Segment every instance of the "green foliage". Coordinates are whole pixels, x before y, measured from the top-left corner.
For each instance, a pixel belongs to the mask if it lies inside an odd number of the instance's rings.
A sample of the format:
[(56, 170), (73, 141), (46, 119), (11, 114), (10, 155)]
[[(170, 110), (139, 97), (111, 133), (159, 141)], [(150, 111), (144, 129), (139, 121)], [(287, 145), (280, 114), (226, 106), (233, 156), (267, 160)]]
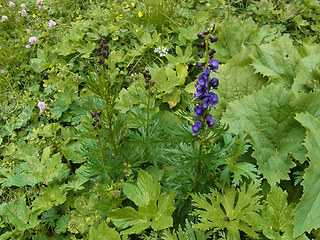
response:
[(259, 182), (253, 182), (247, 186), (243, 185), (241, 189), (229, 188), (222, 189), (222, 193), (216, 190), (213, 190), (208, 194), (201, 195), (193, 194), (193, 204), (196, 208), (192, 214), (199, 217), (199, 223), (195, 225), (197, 227), (203, 230), (207, 230), (211, 229), (218, 230), (222, 230), (227, 229), (229, 238), (232, 239), (240, 239), (240, 231), (247, 233), (250, 237), (257, 238), (258, 236), (255, 229), (252, 226), (251, 218), (257, 214), (257, 211), (261, 208), (259, 201), (260, 196), (256, 195), (260, 192), (259, 186)]
[(154, 179), (151, 175), (146, 172), (141, 170), (138, 176), (137, 184), (125, 183), (123, 187), (124, 194), (138, 206), (138, 211), (131, 207), (126, 207), (122, 209), (116, 209), (111, 212), (111, 219), (116, 226), (123, 229), (122, 234), (139, 233), (143, 230), (150, 227), (155, 230), (161, 230), (172, 226), (173, 222), (171, 215), (174, 209), (173, 205), (174, 203), (174, 192), (168, 195), (164, 193), (160, 193), (160, 186), (159, 179)]
[[(283, 179), (289, 179), (288, 174), (291, 168), (295, 166), (288, 154), (292, 153), (297, 160), (303, 162), (306, 152), (302, 145), (305, 134), (304, 130), (294, 118), (296, 113), (302, 110), (300, 102), (300, 98), (291, 91), (286, 90), (282, 87), (277, 85), (270, 85), (251, 95), (244, 97), (240, 100), (235, 101), (229, 104), (227, 111), (222, 120), (230, 124), (230, 130), (236, 133), (244, 131), (248, 133), (252, 138), (253, 147), (255, 151), (252, 155), (256, 158), (259, 169), (267, 180), (273, 185)], [(268, 121), (268, 125), (264, 124)]]
[(307, 135), (304, 144), (308, 150), (308, 157), (310, 161), (310, 166), (306, 170), (304, 176), (304, 180), (302, 184), (304, 188), (304, 194), (293, 213), (294, 219), (293, 221), (294, 225), (294, 229), (293, 236), (296, 237), (300, 235), (305, 231), (310, 232), (313, 228), (315, 229), (319, 228), (319, 223), (317, 220), (319, 217), (319, 212), (315, 209), (319, 209), (319, 199), (320, 195), (319, 182), (319, 165), (318, 161), (319, 157), (319, 148), (318, 148), (320, 141), (319, 135), (318, 135), (320, 127), (320, 121), (308, 113), (301, 113), (297, 114), (296, 118), (307, 130)]

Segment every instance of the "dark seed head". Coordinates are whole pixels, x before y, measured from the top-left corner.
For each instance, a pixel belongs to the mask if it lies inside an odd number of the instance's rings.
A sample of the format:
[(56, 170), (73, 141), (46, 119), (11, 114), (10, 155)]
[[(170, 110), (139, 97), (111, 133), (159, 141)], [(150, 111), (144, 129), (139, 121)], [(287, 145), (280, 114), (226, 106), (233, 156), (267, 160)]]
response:
[(203, 53), (202, 52), (198, 52), (198, 56), (201, 58), (203, 58)]
[(219, 41), (218, 40), (218, 38), (216, 36), (212, 35), (208, 38), (210, 39), (211, 43)]
[(198, 33), (197, 37), (198, 35), (198, 38), (203, 38), (204, 37), (203, 33)]
[(206, 35), (210, 34), (209, 33), (209, 30), (207, 29), (205, 30), (204, 30), (203, 34)]
[(199, 67), (201, 69), (203, 65), (202, 64), (201, 62), (197, 62), (196, 64), (198, 68)]
[(211, 49), (209, 53), (209, 56), (213, 56), (216, 52), (216, 50), (215, 49)]
[(102, 128), (102, 124), (100, 123), (99, 122), (97, 126), (101, 129)]
[(94, 118), (96, 115), (96, 113), (95, 112), (91, 112), (91, 116)]
[(98, 111), (97, 114), (99, 116), (101, 116), (101, 111)]

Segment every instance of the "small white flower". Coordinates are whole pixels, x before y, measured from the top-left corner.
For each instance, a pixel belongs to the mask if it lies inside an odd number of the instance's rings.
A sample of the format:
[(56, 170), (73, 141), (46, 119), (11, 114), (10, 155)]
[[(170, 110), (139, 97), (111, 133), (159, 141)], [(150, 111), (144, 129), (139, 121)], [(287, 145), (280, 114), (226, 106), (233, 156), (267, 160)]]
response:
[(159, 53), (160, 57), (165, 56), (166, 56), (167, 53), (168, 55), (168, 49), (165, 47), (162, 46), (160, 47), (155, 48), (154, 52), (157, 53)]
[(38, 5), (43, 4), (43, 0), (37, 0), (37, 3)]
[(9, 1), (9, 7), (15, 7), (15, 3), (13, 1)]
[(2, 17), (3, 22), (4, 21), (8, 20), (8, 17), (4, 15)]
[(37, 42), (37, 38), (33, 36), (29, 38), (29, 43), (31, 44), (35, 44)]
[(39, 114), (43, 114), (41, 113), (45, 110), (46, 106), (44, 102), (38, 101), (38, 106), (40, 110)]
[(22, 9), (21, 12), (21, 16), (27, 16), (27, 13), (25, 9)]
[(26, 9), (24, 8), (26, 7), (24, 3), (23, 3), (20, 5), (22, 9)]
[(52, 20), (50, 20), (49, 23), (49, 28), (51, 28), (55, 26), (56, 24), (57, 23)]

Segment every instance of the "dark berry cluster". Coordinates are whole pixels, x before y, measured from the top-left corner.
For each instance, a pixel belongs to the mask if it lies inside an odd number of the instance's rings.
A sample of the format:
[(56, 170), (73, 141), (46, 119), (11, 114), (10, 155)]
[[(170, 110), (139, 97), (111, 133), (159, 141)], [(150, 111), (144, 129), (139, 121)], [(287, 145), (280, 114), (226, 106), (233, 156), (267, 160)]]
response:
[(106, 58), (107, 60), (109, 56), (109, 46), (107, 45), (107, 41), (106, 36), (99, 34), (99, 38), (98, 41), (99, 47), (97, 49), (97, 54), (100, 58), (98, 59), (98, 63), (107, 69), (109, 64), (105, 63)]
[[(91, 112), (91, 115), (93, 119), (91, 126), (92, 125), (95, 131), (99, 130), (97, 128), (101, 129), (102, 128), (102, 124), (98, 121), (100, 121), (101, 111), (97, 111), (95, 114), (95, 112)], [(97, 138), (99, 136), (97, 132), (96, 135)]]
[[(219, 65), (219, 61), (214, 59), (214, 54), (216, 51), (205, 46), (205, 52), (199, 52), (198, 55), (201, 59), (205, 56), (206, 59), (204, 64), (205, 70), (198, 76), (198, 81), (195, 85), (196, 91), (194, 94), (194, 98), (198, 103), (194, 110), (195, 116), (199, 119), (192, 125), (193, 135), (198, 135), (198, 131), (203, 128), (205, 123), (211, 129), (215, 124), (215, 120), (212, 115), (208, 113), (209, 109), (215, 106), (218, 102), (218, 98), (217, 94), (210, 90), (217, 89), (219, 84), (219, 80), (214, 77), (210, 78), (211, 71), (217, 73)], [(201, 45), (206, 45), (206, 42), (210, 40), (212, 43), (217, 41), (217, 37), (213, 36), (214, 35), (209, 36), (209, 33), (213, 31), (216, 25), (213, 24), (210, 31), (206, 29), (203, 33), (199, 33), (198, 36), (200, 38), (207, 39)], [(203, 67), (203, 63), (197, 62), (197, 66), (202, 69)]]
[(146, 82), (145, 89), (146, 89), (150, 91), (150, 95), (152, 96), (154, 95), (154, 91), (152, 89), (153, 85), (154, 87), (155, 82), (151, 80), (151, 75), (149, 70), (147, 69), (142, 72), (142, 73), (145, 79), (145, 84)]

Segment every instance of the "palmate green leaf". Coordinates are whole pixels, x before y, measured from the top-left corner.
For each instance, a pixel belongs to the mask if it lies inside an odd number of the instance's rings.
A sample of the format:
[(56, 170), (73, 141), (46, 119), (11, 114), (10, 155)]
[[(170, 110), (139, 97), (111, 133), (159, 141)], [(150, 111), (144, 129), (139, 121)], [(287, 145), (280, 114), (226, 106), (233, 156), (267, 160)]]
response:
[(260, 215), (255, 215), (252, 221), (256, 230), (262, 230), (263, 234), (269, 239), (284, 240), (292, 239), (293, 240), (307, 240), (308, 238), (303, 234), (297, 237), (293, 237), (293, 215), (292, 213), (295, 206), (294, 202), (288, 205), (287, 200), (288, 194), (279, 187), (273, 186), (266, 199), (264, 202)]
[(40, 221), (35, 213), (31, 213), (30, 207), (26, 205), (26, 201), (25, 197), (22, 197), (18, 200), (14, 200), (7, 203), (4, 203), (0, 205), (0, 215), (4, 218), (11, 224), (15, 227), (20, 229), (22, 231), (35, 227), (40, 223)]
[(222, 122), (230, 124), (230, 130), (235, 133), (239, 133), (243, 131), (247, 132), (252, 138), (253, 147), (255, 151), (252, 156), (257, 159), (258, 168), (271, 185), (273, 185), (283, 179), (289, 179), (288, 173), (295, 165), (288, 155), (291, 154), (300, 162), (304, 162), (306, 151), (302, 144), (306, 132), (294, 118), (296, 112), (303, 110), (300, 104), (301, 99), (292, 92), (284, 89), (285, 88), (273, 84), (263, 88), (259, 91), (235, 101), (229, 104), (226, 112), (223, 117)]
[(69, 171), (66, 166), (66, 165), (61, 163), (61, 157), (59, 153), (54, 155), (50, 157), (50, 151), (51, 147), (48, 147), (43, 150), (42, 156), (40, 161), (36, 158), (31, 161), (25, 162), (20, 163), (16, 168), (13, 174), (4, 180), (4, 185), (9, 187), (12, 186), (16, 186), (20, 187), (29, 185), (33, 186), (41, 182), (48, 184), (50, 182), (57, 180), (61, 180), (67, 177), (69, 173)]
[(192, 224), (187, 221), (186, 222), (185, 228), (183, 231), (180, 225), (178, 231), (176, 231), (170, 232), (169, 230), (165, 230), (163, 239), (166, 240), (208, 240), (211, 234), (210, 232), (206, 232), (198, 229), (194, 227), (194, 224)]
[(308, 150), (308, 156), (310, 160), (310, 166), (306, 170), (304, 176), (304, 180), (302, 184), (304, 188), (304, 192), (302, 197), (296, 208), (293, 213), (294, 219), (294, 238), (300, 235), (305, 231), (309, 232), (313, 229), (320, 228), (320, 210), (319, 212), (320, 206), (320, 148), (320, 134), (319, 136), (320, 128), (320, 120), (314, 117), (308, 113), (300, 113), (295, 117), (307, 130), (307, 135), (304, 144)]
[(258, 194), (260, 190), (259, 187), (260, 183), (258, 181), (252, 183), (246, 187), (245, 185), (238, 189), (232, 188), (225, 188), (221, 194), (218, 190), (213, 190), (208, 194), (199, 195), (193, 194), (193, 204), (196, 208), (192, 214), (199, 216), (199, 223), (194, 226), (204, 230), (212, 229), (217, 230), (222, 230), (227, 229), (229, 238), (232, 239), (240, 239), (240, 231), (247, 233), (250, 237), (257, 238), (258, 236), (249, 220), (260, 208)]
[(268, 25), (261, 28), (254, 22), (251, 18), (244, 21), (240, 21), (237, 19), (228, 18), (221, 23), (217, 25), (217, 31), (215, 34), (220, 40), (214, 44), (214, 48), (215, 48), (217, 52), (215, 55), (218, 60), (222, 62), (225, 62), (235, 56), (240, 52), (243, 47), (248, 46), (255, 44), (259, 45), (271, 41), (275, 36), (275, 30), (271, 29)]
[(106, 238), (109, 240), (121, 240), (119, 233), (115, 230), (111, 228), (109, 228), (105, 222), (101, 222), (98, 226), (93, 226), (90, 228), (89, 235), (89, 240), (105, 240)]
[(262, 45), (255, 45), (255, 50), (252, 55), (253, 59), (252, 65), (257, 72), (269, 78), (271, 82), (282, 83), (289, 87), (291, 86), (296, 75), (298, 70), (297, 66), (301, 57), (298, 52), (296, 48), (294, 47), (293, 42), (288, 36), (283, 36), (270, 43)]
[(134, 202), (138, 207), (138, 211), (137, 211), (131, 207), (126, 207), (122, 209), (116, 209), (110, 212), (110, 216), (114, 224), (118, 227), (124, 229), (121, 233), (125, 234), (138, 233), (145, 229), (152, 227), (153, 230), (161, 230), (172, 226), (173, 220), (171, 216), (174, 209), (174, 194), (160, 194), (160, 186), (159, 179), (154, 179), (146, 172), (140, 170), (138, 177), (137, 184), (124, 183), (123, 190), (126, 196)]

